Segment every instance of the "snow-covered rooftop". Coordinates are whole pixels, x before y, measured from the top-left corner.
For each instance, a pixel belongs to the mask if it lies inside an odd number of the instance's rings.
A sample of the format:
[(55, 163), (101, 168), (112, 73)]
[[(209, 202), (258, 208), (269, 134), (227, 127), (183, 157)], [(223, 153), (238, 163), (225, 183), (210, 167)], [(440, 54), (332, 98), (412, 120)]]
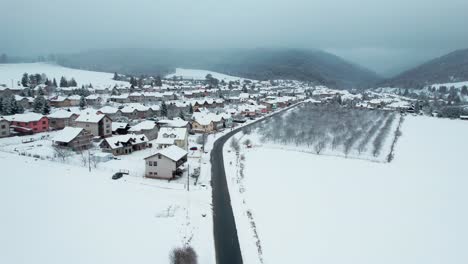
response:
[(159, 154), (165, 156), (170, 159), (174, 161), (177, 161), (184, 157), (184, 156), (188, 154), (189, 153), (185, 150), (177, 146), (173, 145), (159, 151), (151, 156), (144, 158), (147, 159), (154, 156)]
[(62, 142), (67, 143), (71, 141), (79, 135), (83, 130), (83, 128), (71, 127), (65, 127), (63, 130), (59, 131), (53, 139), (53, 141)]

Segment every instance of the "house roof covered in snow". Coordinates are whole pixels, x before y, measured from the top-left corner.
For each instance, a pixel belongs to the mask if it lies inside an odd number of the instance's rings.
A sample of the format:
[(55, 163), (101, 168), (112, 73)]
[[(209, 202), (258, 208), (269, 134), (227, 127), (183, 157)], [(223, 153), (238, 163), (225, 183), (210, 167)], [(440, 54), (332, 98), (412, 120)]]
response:
[(61, 109), (59, 110), (54, 112), (48, 115), (49, 118), (69, 118), (74, 115), (76, 115), (76, 114), (70, 111), (65, 110)]
[(86, 112), (86, 113), (79, 114), (81, 115), (74, 121), (78, 122), (95, 123), (97, 123), (103, 119), (106, 115), (104, 114), (97, 114), (93, 112)]
[(145, 120), (136, 125), (131, 127), (129, 130), (130, 131), (135, 132), (145, 130), (150, 130), (155, 128), (156, 127), (156, 123), (155, 121)]
[(174, 161), (177, 161), (181, 159), (189, 153), (185, 150), (177, 146), (173, 145), (171, 146), (170, 146), (161, 150), (154, 154), (145, 158), (146, 159), (153, 157), (157, 155), (162, 155)]
[(175, 118), (172, 120), (161, 120), (157, 122), (163, 126), (170, 127), (187, 127), (188, 123), (188, 121), (185, 121), (179, 118)]
[(8, 116), (4, 116), (4, 118), (10, 122), (14, 122), (12, 121), (19, 122), (31, 122), (38, 121), (44, 117), (43, 115), (36, 113), (26, 113), (22, 114), (17, 114)]
[(105, 114), (114, 114), (118, 112), (119, 110), (120, 109), (110, 106), (105, 106), (101, 108), (97, 111), (99, 111)]
[(83, 128), (71, 127), (65, 127), (63, 130), (59, 131), (53, 139), (53, 141), (60, 142), (68, 143), (74, 139), (84, 130)]
[(181, 128), (165, 127), (161, 127), (158, 133), (158, 138), (172, 138), (175, 140), (183, 140), (186, 138), (187, 132), (187, 128)]
[(148, 142), (148, 139), (143, 135), (128, 134), (126, 135), (122, 135), (114, 136), (104, 139), (109, 145), (111, 149), (116, 149), (120, 148), (124, 146), (124, 143), (137, 144)]
[(128, 125), (128, 123), (122, 122), (112, 122), (112, 131), (116, 131), (118, 129), (125, 129)]

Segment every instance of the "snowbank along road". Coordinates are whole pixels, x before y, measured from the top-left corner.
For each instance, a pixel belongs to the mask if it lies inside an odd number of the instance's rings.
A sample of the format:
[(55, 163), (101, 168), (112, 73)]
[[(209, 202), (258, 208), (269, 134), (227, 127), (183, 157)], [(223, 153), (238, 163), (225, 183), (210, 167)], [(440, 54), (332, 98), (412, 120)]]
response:
[[(213, 218), (216, 261), (219, 264), (242, 264), (243, 262), (238, 239), (237, 231), (232, 208), (225, 174), (223, 156), (223, 147), (226, 141), (232, 136), (238, 132), (256, 123), (264, 120), (265, 118), (262, 118), (252, 123), (232, 131), (215, 141), (211, 154), (212, 173), (211, 177), (213, 208)], [(298, 105), (297, 104), (279, 111), (267, 117), (266, 118), (279, 114), (282, 112)]]

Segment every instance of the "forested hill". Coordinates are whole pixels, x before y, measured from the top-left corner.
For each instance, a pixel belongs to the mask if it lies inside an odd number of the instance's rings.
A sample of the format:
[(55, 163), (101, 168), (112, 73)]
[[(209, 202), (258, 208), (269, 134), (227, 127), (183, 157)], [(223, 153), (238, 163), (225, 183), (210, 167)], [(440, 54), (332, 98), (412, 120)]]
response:
[(272, 79), (293, 79), (313, 82), (343, 89), (360, 88), (365, 88), (379, 81), (380, 77), (371, 71), (347, 61), (332, 54), (317, 50), (283, 49), (246, 49), (224, 50), (187, 50), (165, 49), (116, 49), (112, 50), (97, 50), (59, 56), (59, 63), (65, 66), (93, 70), (131, 74), (137, 75), (141, 74), (162, 75), (173, 72), (176, 67), (209, 70), (241, 77), (261, 80)]
[(400, 74), (395, 77), (380, 83), (380, 86), (389, 86), (409, 88), (421, 88), (426, 85), (437, 83), (443, 83), (468, 81), (468, 49), (461, 50), (458, 50), (434, 59), (414, 68)]

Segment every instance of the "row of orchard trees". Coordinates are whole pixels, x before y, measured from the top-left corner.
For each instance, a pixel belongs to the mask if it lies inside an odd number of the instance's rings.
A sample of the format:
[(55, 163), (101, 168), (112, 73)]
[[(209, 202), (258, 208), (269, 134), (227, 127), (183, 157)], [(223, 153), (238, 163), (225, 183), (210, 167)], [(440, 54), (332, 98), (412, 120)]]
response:
[(391, 131), (393, 122), (396, 116), (395, 112), (376, 110), (345, 108), (335, 104), (324, 105), (304, 104), (293, 110), (291, 110), (282, 115), (278, 115), (257, 124), (257, 130), (264, 142), (271, 142), (285, 145), (292, 144), (296, 146), (306, 146), (318, 154), (327, 151), (333, 153), (342, 153), (346, 156), (352, 153), (358, 156), (363, 154), (372, 155), (378, 157), (382, 151), (385, 141)]

